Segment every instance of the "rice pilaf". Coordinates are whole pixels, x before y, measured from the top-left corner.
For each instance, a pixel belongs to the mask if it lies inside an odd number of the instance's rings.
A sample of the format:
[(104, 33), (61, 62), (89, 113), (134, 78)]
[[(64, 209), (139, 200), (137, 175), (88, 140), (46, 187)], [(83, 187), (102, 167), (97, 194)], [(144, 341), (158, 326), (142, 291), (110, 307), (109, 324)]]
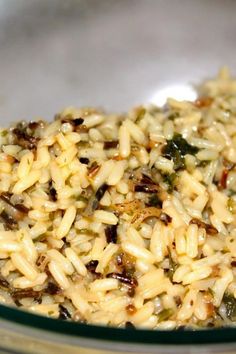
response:
[(162, 329), (217, 327), (233, 325), (236, 320), (236, 82), (231, 77), (227, 68), (223, 68), (216, 79), (205, 83), (196, 102), (178, 101), (170, 98), (162, 109), (153, 105), (137, 107), (126, 114), (112, 115), (90, 108), (68, 108), (56, 116), (52, 124), (42, 120), (32, 122), (22, 121), (9, 128), (0, 130), (0, 302), (12, 305), (50, 317), (86, 323), (123, 327)]

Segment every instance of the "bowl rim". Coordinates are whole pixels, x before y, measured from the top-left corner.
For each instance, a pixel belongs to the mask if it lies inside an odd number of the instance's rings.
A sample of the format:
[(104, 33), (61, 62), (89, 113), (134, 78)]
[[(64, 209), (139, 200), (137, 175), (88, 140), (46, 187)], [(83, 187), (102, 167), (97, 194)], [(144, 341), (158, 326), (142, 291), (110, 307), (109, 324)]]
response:
[(27, 327), (34, 330), (42, 330), (55, 335), (62, 335), (68, 337), (73, 337), (77, 339), (82, 338), (93, 340), (101, 340), (109, 342), (136, 344), (163, 345), (163, 346), (172, 345), (182, 345), (186, 346), (195, 344), (204, 345), (230, 343), (236, 343), (236, 328), (229, 327), (221, 328), (210, 328), (198, 330), (159, 330), (114, 328), (114, 327), (92, 325), (69, 321), (65, 321), (58, 319), (54, 319), (35, 314), (11, 307), (3, 305), (0, 305), (0, 319), (4, 320), (13, 325), (20, 325), (27, 329)]

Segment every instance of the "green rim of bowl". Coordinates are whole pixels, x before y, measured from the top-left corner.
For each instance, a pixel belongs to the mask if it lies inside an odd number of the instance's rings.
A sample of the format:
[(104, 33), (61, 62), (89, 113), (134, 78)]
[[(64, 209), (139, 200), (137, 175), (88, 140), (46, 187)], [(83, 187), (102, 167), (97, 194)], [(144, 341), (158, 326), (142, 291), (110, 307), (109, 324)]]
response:
[(0, 305), (0, 318), (8, 321), (13, 324), (19, 324), (35, 330), (45, 330), (55, 335), (59, 335), (62, 334), (69, 337), (83, 338), (97, 340), (117, 342), (150, 344), (169, 345), (209, 344), (224, 343), (231, 343), (236, 342), (236, 328), (230, 328), (232, 327), (215, 329), (193, 330), (168, 331), (156, 330), (125, 329), (90, 325), (53, 319), (36, 315), (30, 313), (2, 305)]

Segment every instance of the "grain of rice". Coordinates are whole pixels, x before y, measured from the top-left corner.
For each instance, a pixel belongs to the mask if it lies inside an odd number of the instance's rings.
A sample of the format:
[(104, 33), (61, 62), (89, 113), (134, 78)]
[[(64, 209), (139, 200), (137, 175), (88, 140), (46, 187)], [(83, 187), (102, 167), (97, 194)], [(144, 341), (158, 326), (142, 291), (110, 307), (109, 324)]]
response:
[(168, 120), (164, 123), (163, 128), (163, 133), (166, 139), (168, 140), (172, 139), (174, 132), (174, 126), (172, 121), (170, 120)]
[(157, 324), (156, 328), (162, 330), (171, 330), (175, 329), (177, 324), (176, 321), (175, 321), (167, 320), (169, 321), (164, 321)]
[(219, 219), (221, 221), (225, 223), (230, 223), (233, 221), (233, 217), (231, 213), (227, 208), (227, 203), (228, 199), (226, 196), (219, 192), (214, 192), (213, 196), (212, 194), (213, 199), (211, 203), (211, 206), (214, 213)]
[[(62, 240), (57, 239), (53, 238), (55, 237), (47, 236), (47, 241), (49, 246), (55, 249), (60, 249), (62, 248), (64, 244)], [(41, 246), (42, 248), (42, 245)]]
[(178, 227), (180, 228), (176, 228), (175, 233), (175, 237), (176, 251), (179, 255), (187, 253), (186, 252), (186, 246), (185, 231), (185, 227)]
[(163, 260), (167, 250), (166, 248), (166, 244), (164, 238), (164, 229), (161, 223), (157, 223), (155, 226), (154, 231), (151, 237), (150, 244), (150, 249), (152, 253), (155, 257), (155, 261), (158, 262), (162, 261)]
[(113, 255), (117, 252), (119, 247), (116, 245), (112, 243), (109, 243), (105, 249), (103, 251), (100, 257), (98, 265), (96, 269), (96, 272), (101, 273), (103, 273), (105, 268), (108, 264), (112, 258)]
[(191, 317), (194, 311), (195, 305), (195, 303), (197, 299), (197, 291), (195, 290), (190, 290), (186, 295), (183, 302), (182, 306), (177, 315), (177, 319), (181, 321), (187, 320), (187, 319)]
[(94, 282), (90, 284), (90, 290), (93, 292), (101, 292), (113, 290), (118, 288), (118, 280), (116, 279), (109, 278), (105, 279), (98, 279), (94, 281)]
[(162, 207), (163, 212), (170, 216), (172, 221), (172, 224), (174, 228), (175, 229), (179, 227), (184, 226), (185, 224), (184, 220), (181, 217), (181, 216), (176, 209), (173, 204), (171, 200), (165, 200)]
[(158, 268), (157, 270), (155, 269), (145, 274), (140, 278), (139, 279), (139, 284), (137, 290), (138, 294), (142, 296), (145, 299), (150, 299), (164, 292), (165, 292), (168, 287), (168, 285), (166, 279), (164, 279), (163, 274), (162, 272), (158, 272)]
[(47, 221), (48, 219), (48, 214), (39, 210), (30, 210), (28, 213), (28, 217), (32, 219), (32, 220), (39, 221), (44, 222), (42, 221)]
[(101, 257), (101, 255), (106, 245), (105, 235), (100, 237), (95, 239), (91, 252), (91, 257), (92, 259), (99, 260)]
[(56, 236), (60, 239), (67, 235), (74, 221), (76, 214), (76, 208), (72, 205), (66, 210), (56, 233)]
[(67, 140), (74, 144), (78, 144), (76, 143), (80, 142), (81, 138), (79, 134), (74, 132), (68, 132), (66, 136)]
[(144, 145), (147, 143), (147, 139), (145, 136), (145, 135), (141, 129), (135, 124), (130, 120), (126, 120), (124, 123), (125, 127), (129, 132), (132, 138), (137, 144)]
[(70, 275), (72, 274), (74, 270), (72, 265), (70, 261), (58, 251), (54, 249), (52, 249), (48, 251), (47, 254), (49, 258), (59, 264), (64, 273)]
[(47, 274), (45, 273), (41, 273), (37, 275), (37, 276), (34, 280), (30, 280), (30, 279), (24, 276), (22, 277), (16, 278), (13, 280), (13, 284), (14, 288), (26, 289), (29, 288), (36, 286), (39, 286), (46, 282), (47, 276)]
[(56, 281), (60, 286), (63, 289), (68, 289), (70, 285), (68, 278), (66, 276), (63, 271), (62, 267), (56, 261), (52, 260), (49, 264), (48, 267), (51, 274)]
[(12, 168), (11, 164), (7, 162), (0, 162), (0, 172), (6, 173), (9, 174), (11, 172)]
[(123, 176), (126, 165), (126, 161), (119, 161), (117, 162), (116, 162), (112, 170), (107, 179), (107, 183), (108, 185), (115, 186), (120, 181)]
[(99, 114), (94, 114), (89, 116), (84, 119), (84, 125), (88, 128), (90, 128), (96, 126), (100, 124), (104, 121), (104, 116)]
[(198, 319), (203, 321), (207, 319), (207, 307), (205, 302), (204, 301), (203, 295), (199, 292), (197, 295), (196, 304), (194, 312), (194, 314)]
[(149, 272), (150, 271), (155, 269), (153, 265), (147, 262), (140, 259), (138, 259), (135, 264), (136, 266), (137, 271), (138, 271), (144, 274)]
[(63, 150), (67, 150), (67, 149), (71, 148), (71, 142), (69, 141), (68, 140), (64, 134), (60, 133), (58, 134), (57, 134), (55, 138), (56, 138), (57, 141), (62, 149)]
[(150, 301), (148, 301), (147, 303), (132, 316), (132, 321), (135, 325), (140, 324), (141, 324), (149, 319), (152, 315), (154, 310), (154, 306), (152, 302)]
[(156, 161), (155, 163), (155, 167), (160, 170), (164, 173), (169, 173), (169, 174), (173, 172), (174, 170), (174, 164), (172, 160), (169, 160), (164, 157), (160, 156), (159, 156)]
[(152, 235), (152, 227), (149, 225), (145, 223), (141, 223), (143, 224), (140, 224), (140, 232), (141, 236), (145, 239), (150, 239)]
[(27, 189), (32, 186), (39, 180), (41, 172), (38, 170), (33, 170), (35, 171), (31, 171), (27, 176), (27, 178), (20, 179), (14, 186), (12, 192), (15, 194), (20, 194)]
[(101, 210), (96, 210), (93, 215), (94, 219), (95, 220), (102, 223), (112, 225), (116, 225), (118, 221), (118, 219), (114, 213), (113, 215), (113, 213)]
[(190, 266), (188, 265), (180, 265), (182, 266), (178, 267), (173, 276), (173, 281), (177, 283), (183, 282), (182, 281), (184, 276), (188, 274), (191, 270)]
[(221, 220), (215, 215), (211, 215), (210, 218), (211, 224), (216, 228), (218, 232), (223, 234), (226, 235), (227, 235), (227, 230), (225, 226)]
[(38, 273), (34, 267), (33, 267), (29, 261), (27, 261), (23, 255), (19, 253), (12, 253), (11, 256), (11, 260), (16, 269), (17, 269), (27, 278), (32, 281), (33, 281), (37, 278), (38, 274)]
[(17, 171), (17, 175), (19, 179), (22, 179), (28, 175), (32, 166), (34, 158), (34, 156), (32, 152), (27, 152), (22, 158), (19, 164)]
[(205, 149), (203, 149), (196, 154), (198, 155), (196, 155), (199, 160), (203, 160), (205, 161), (210, 160), (208, 161), (214, 160), (218, 158), (218, 152), (215, 150)]
[(122, 180), (118, 182), (116, 186), (117, 192), (121, 193), (122, 194), (127, 194), (129, 192), (129, 188), (127, 183), (124, 181)]
[(213, 142), (212, 142), (208, 140), (196, 138), (191, 138), (190, 140), (191, 144), (201, 149), (211, 149), (215, 150), (216, 149), (220, 147), (218, 145)]
[(212, 270), (212, 268), (208, 266), (207, 266), (195, 270), (189, 273), (184, 276), (182, 281), (184, 285), (189, 284), (190, 284), (195, 281), (201, 280), (206, 278), (211, 274)]
[(76, 155), (77, 154), (77, 150), (76, 147), (72, 146), (62, 153), (56, 158), (56, 162), (57, 162), (59, 166), (64, 166), (69, 164), (73, 159)]
[(139, 162), (143, 165), (147, 165), (149, 162), (149, 155), (147, 151), (144, 147), (141, 147), (139, 150), (138, 154), (138, 158)]
[[(183, 186), (186, 191), (186, 194), (192, 193), (194, 194), (201, 195), (205, 193), (205, 187), (200, 183), (191, 175), (186, 171), (185, 171), (181, 173), (180, 182)], [(186, 185), (186, 189), (185, 187)]]
[(127, 240), (132, 243), (134, 243), (141, 247), (145, 247), (145, 243), (142, 237), (141, 237), (139, 232), (133, 227), (129, 227), (127, 231), (127, 234), (123, 237), (124, 241)]
[(0, 242), (0, 252), (16, 252), (21, 251), (22, 247), (18, 242), (9, 240), (5, 241), (3, 240), (1, 241)]
[(232, 270), (229, 269), (225, 267), (222, 267), (221, 272), (221, 278), (217, 279), (215, 283), (212, 288), (212, 289), (214, 296), (213, 302), (216, 307), (220, 306), (224, 293), (227, 287), (233, 279), (233, 275)]
[(17, 236), (16, 236), (19, 242), (21, 242), (22, 246), (22, 250), (25, 255), (27, 260), (32, 263), (36, 262), (38, 255), (34, 244), (29, 234), (26, 230), (22, 230), (17, 232)]
[(96, 189), (97, 190), (101, 185), (105, 183), (106, 179), (107, 180), (111, 173), (114, 167), (114, 161), (110, 160), (109, 160), (105, 162), (104, 163), (99, 170), (94, 179), (93, 182), (94, 189)]
[(189, 225), (189, 226), (186, 233), (186, 253), (189, 257), (194, 258), (198, 255), (198, 229), (197, 225), (191, 224), (193, 225)]
[(72, 302), (76, 309), (78, 309), (80, 313), (84, 316), (88, 313), (92, 312), (91, 311), (91, 308), (87, 301), (86, 300), (80, 293), (78, 290), (78, 289), (71, 287), (67, 292), (68, 297), (70, 298)]
[(50, 317), (54, 318), (58, 318), (59, 314), (59, 308), (58, 304), (51, 304), (49, 305), (39, 304), (37, 305), (30, 306), (28, 307), (29, 311), (33, 312), (38, 313), (47, 317), (50, 313)]
[(214, 266), (222, 262), (223, 260), (222, 254), (218, 253), (216, 253), (211, 256), (207, 257), (197, 260), (193, 261), (191, 264), (191, 268), (194, 270), (202, 268), (206, 266)]
[(15, 240), (16, 238), (16, 233), (14, 231), (10, 231), (0, 230), (0, 241), (9, 240)]
[(15, 269), (15, 266), (13, 264), (11, 260), (8, 260), (1, 269), (1, 274), (3, 277), (7, 277), (10, 273), (11, 271), (12, 273)]
[(154, 263), (155, 262), (155, 258), (152, 253), (148, 250), (135, 244), (131, 243), (126, 241), (127, 242), (123, 242), (122, 247), (124, 251), (133, 256), (137, 258), (140, 258), (150, 263)]

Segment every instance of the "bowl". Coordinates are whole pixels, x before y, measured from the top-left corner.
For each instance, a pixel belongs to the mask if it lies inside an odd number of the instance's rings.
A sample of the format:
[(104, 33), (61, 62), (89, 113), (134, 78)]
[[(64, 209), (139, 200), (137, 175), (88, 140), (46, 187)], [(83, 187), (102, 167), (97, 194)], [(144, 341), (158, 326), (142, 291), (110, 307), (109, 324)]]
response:
[[(169, 95), (181, 99), (194, 99), (196, 95), (195, 87), (204, 79), (215, 75), (220, 66), (227, 64), (234, 72), (236, 52), (235, 42), (236, 24), (235, 20), (236, 2), (232, 0), (200, 0), (196, 1), (180, 0), (50, 0), (0, 0), (0, 124), (7, 126), (11, 121), (40, 118), (52, 119), (55, 113), (67, 105), (104, 107), (108, 111), (120, 112), (140, 103), (152, 102), (162, 106)], [(189, 331), (157, 331), (105, 328), (55, 320), (38, 316), (0, 305), (0, 351), (16, 353), (111, 353), (115, 352), (156, 353), (222, 353), (236, 353), (236, 329), (232, 328)]]

